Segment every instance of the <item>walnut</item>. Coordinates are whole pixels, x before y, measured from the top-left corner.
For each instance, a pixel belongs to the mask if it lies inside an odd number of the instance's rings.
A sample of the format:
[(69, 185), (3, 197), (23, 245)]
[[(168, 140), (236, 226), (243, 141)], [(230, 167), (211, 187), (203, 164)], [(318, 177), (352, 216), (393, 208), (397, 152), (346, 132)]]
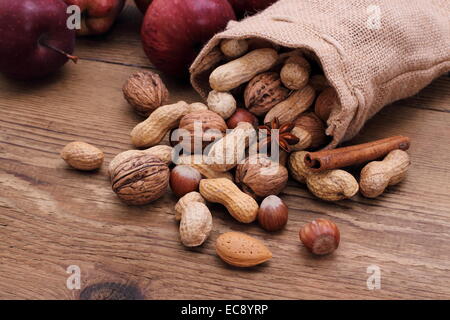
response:
[(277, 104), (287, 98), (290, 91), (282, 86), (279, 74), (272, 72), (266, 72), (254, 77), (248, 84), (245, 90), (244, 95), (245, 105), (249, 111), (256, 115), (260, 116), (266, 113)]
[(169, 93), (165, 85), (162, 81), (158, 74), (151, 72), (139, 72), (130, 76), (123, 86), (123, 93), (125, 98), (138, 114), (145, 116), (149, 115), (156, 109), (168, 101)]
[[(215, 112), (208, 110), (189, 113), (180, 120), (179, 129), (184, 129), (178, 131), (179, 136), (178, 139), (185, 150), (189, 150), (193, 153), (200, 151), (193, 148), (197, 147), (194, 144), (197, 140), (202, 142), (202, 149), (214, 141), (223, 137), (227, 129), (227, 126), (223, 118)], [(187, 130), (187, 132), (183, 132), (183, 130)], [(189, 136), (185, 137), (187, 133)]]
[(111, 180), (113, 190), (121, 200), (130, 205), (141, 205), (149, 203), (158, 199), (165, 193), (168, 186), (170, 173), (168, 165), (158, 157), (145, 152), (133, 152), (127, 151), (118, 155), (111, 161), (109, 169)]
[(288, 179), (288, 171), (283, 165), (273, 162), (270, 158), (263, 154), (255, 154), (250, 156), (241, 164), (237, 165), (236, 176), (236, 182), (243, 190), (245, 192), (255, 198), (261, 198), (266, 196), (279, 194), (286, 186)]

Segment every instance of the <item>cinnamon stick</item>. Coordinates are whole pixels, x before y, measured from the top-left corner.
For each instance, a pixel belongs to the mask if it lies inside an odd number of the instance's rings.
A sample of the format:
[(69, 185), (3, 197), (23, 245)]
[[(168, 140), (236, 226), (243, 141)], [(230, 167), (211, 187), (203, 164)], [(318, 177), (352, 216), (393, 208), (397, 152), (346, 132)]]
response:
[(360, 164), (381, 158), (386, 155), (391, 151), (397, 149), (405, 150), (409, 149), (410, 143), (410, 138), (403, 136), (394, 136), (389, 138), (378, 140), (371, 142), (347, 147), (339, 148), (332, 150), (326, 150), (308, 153), (305, 157), (305, 164), (313, 171), (318, 172)]

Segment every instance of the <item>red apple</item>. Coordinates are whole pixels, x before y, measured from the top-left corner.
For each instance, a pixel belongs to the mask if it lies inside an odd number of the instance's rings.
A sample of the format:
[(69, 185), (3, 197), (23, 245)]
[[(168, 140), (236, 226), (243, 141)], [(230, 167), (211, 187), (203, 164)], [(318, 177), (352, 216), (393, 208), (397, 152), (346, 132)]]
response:
[(277, 1), (278, 0), (228, 0), (234, 9), (236, 14), (238, 17), (242, 17), (247, 14), (253, 14), (257, 12), (265, 9)]
[(150, 4), (151, 4), (152, 0), (135, 0), (136, 5), (143, 14), (145, 14)]
[(162, 71), (173, 76), (180, 78), (185, 78), (188, 74), (188, 68), (195, 58), (204, 44), (216, 33), (224, 29), (229, 21), (235, 19), (235, 15), (231, 6), (227, 0), (153, 0), (145, 16), (142, 27), (141, 34), (144, 49), (151, 62)]
[(95, 35), (106, 33), (111, 28), (124, 6), (125, 0), (63, 0), (69, 5), (76, 5), (80, 7), (82, 14), (81, 29), (76, 31), (78, 36)]
[(39, 78), (55, 71), (67, 62), (69, 58), (73, 59), (77, 58), (70, 55), (74, 51), (75, 39), (75, 31), (67, 29), (68, 14), (66, 13), (67, 5), (61, 0), (0, 0), (0, 71), (13, 78), (24, 79)]

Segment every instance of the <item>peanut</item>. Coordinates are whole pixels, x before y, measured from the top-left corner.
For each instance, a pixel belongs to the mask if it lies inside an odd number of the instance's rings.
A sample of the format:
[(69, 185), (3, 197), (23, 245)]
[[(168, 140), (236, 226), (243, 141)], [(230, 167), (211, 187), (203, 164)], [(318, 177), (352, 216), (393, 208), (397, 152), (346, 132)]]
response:
[(226, 39), (221, 41), (220, 47), (222, 52), (227, 58), (234, 59), (239, 57), (245, 54), (248, 50), (248, 44), (246, 40), (242, 39), (243, 40), (230, 39)]
[(323, 200), (330, 201), (336, 201), (353, 197), (358, 191), (359, 187), (355, 178), (349, 173), (343, 170), (330, 170), (319, 173), (316, 173), (310, 170), (305, 164), (304, 159), (307, 153), (303, 151), (299, 151), (291, 154), (289, 161), (289, 167), (292, 177), (299, 182), (306, 184), (309, 190), (317, 197)]
[(195, 102), (190, 104), (190, 108), (195, 111), (200, 111), (207, 110), (208, 108), (204, 103), (200, 102)]
[(87, 143), (78, 141), (76, 142), (72, 142), (66, 145), (62, 150), (60, 154), (62, 159), (68, 164), (74, 168), (80, 170), (85, 171), (89, 171), (94, 170), (100, 168), (102, 164), (104, 159), (104, 155), (102, 151), (96, 147)]
[(257, 135), (251, 124), (247, 122), (240, 122), (238, 126), (212, 146), (208, 154), (208, 159), (210, 162), (210, 167), (214, 170), (222, 172), (228, 171), (235, 167), (237, 164), (245, 158), (245, 150)]
[(360, 189), (362, 194), (366, 197), (373, 198), (377, 197), (383, 193), (387, 187), (397, 184), (402, 181), (405, 177), (410, 164), (410, 159), (408, 153), (402, 150), (393, 150), (381, 161), (373, 161), (369, 163), (362, 169), (360, 177)]
[(209, 79), (211, 88), (217, 91), (229, 91), (250, 80), (255, 76), (260, 73), (268, 70), (277, 62), (278, 56), (277, 52), (273, 49), (266, 48), (264, 49), (259, 49), (252, 51), (241, 57), (216, 68), (211, 74)]
[(220, 178), (225, 178), (233, 181), (233, 177), (231, 173), (227, 172), (220, 172), (215, 170), (210, 166), (210, 162), (207, 157), (200, 155), (193, 155), (189, 156), (183, 156), (179, 157), (176, 161), (178, 165), (188, 165), (196, 169), (200, 172), (202, 176), (209, 179)]
[(337, 201), (353, 197), (357, 193), (359, 188), (358, 183), (354, 177), (349, 173), (343, 170), (331, 170), (311, 175), (308, 176), (306, 181), (308, 189), (316, 196), (322, 200), (331, 201)]
[(171, 146), (165, 145), (159, 145), (152, 147), (142, 151), (156, 156), (162, 160), (162, 161), (168, 165), (172, 164), (172, 159), (173, 149)]
[(202, 105), (194, 104), (196, 105), (190, 105), (183, 101), (178, 101), (180, 102), (170, 105), (166, 105), (158, 108), (144, 121), (138, 124), (131, 132), (131, 139), (133, 144), (137, 147), (148, 147), (156, 145), (162, 140), (169, 130), (175, 128), (178, 124), (181, 118), (188, 113), (192, 112), (205, 110)]
[(311, 86), (307, 85), (302, 89), (294, 92), (285, 100), (281, 102), (272, 108), (266, 115), (264, 119), (264, 123), (271, 122), (276, 116), (282, 125), (289, 122), (293, 122), (298, 116), (309, 108), (313, 104), (315, 96), (315, 91)]
[(284, 85), (289, 89), (294, 90), (299, 90), (306, 86), (309, 80), (310, 73), (311, 69), (309, 62), (298, 54), (287, 59), (280, 73), (281, 80)]
[(209, 93), (207, 100), (208, 108), (219, 115), (224, 119), (227, 119), (232, 116), (236, 109), (236, 101), (232, 94), (225, 92), (219, 92), (214, 90)]
[(178, 201), (175, 206), (175, 220), (180, 221), (182, 216), (182, 214), (188, 204), (194, 202), (199, 202), (205, 204), (205, 200), (204, 199), (199, 192), (194, 191), (189, 193), (185, 195), (181, 198)]
[(244, 223), (251, 223), (256, 219), (259, 207), (256, 201), (250, 196), (241, 191), (232, 181), (222, 178), (217, 179), (203, 179), (200, 183), (200, 194), (208, 201), (224, 205), (232, 216), (237, 220)]
[(307, 153), (306, 151), (296, 151), (298, 152), (293, 152), (289, 157), (288, 164), (291, 175), (295, 180), (303, 184), (306, 184), (306, 177), (312, 173), (306, 165), (304, 161), (305, 157)]
[(212, 217), (211, 213), (206, 205), (200, 202), (189, 202), (183, 210), (179, 229), (181, 241), (185, 246), (190, 247), (200, 246), (208, 237), (212, 229)]

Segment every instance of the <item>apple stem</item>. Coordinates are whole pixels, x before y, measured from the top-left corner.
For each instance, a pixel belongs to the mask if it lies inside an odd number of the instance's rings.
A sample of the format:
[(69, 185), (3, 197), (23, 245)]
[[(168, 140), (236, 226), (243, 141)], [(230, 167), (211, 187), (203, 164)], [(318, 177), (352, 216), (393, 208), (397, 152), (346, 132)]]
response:
[(42, 45), (47, 47), (65, 56), (76, 64), (77, 63), (79, 58), (77, 56), (71, 55), (65, 52), (64, 51), (53, 46), (44, 42), (40, 42), (41, 44)]

